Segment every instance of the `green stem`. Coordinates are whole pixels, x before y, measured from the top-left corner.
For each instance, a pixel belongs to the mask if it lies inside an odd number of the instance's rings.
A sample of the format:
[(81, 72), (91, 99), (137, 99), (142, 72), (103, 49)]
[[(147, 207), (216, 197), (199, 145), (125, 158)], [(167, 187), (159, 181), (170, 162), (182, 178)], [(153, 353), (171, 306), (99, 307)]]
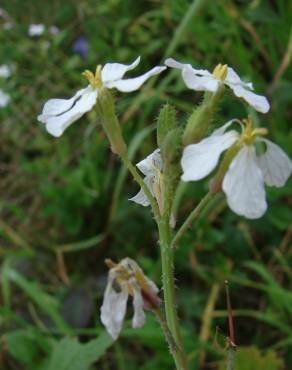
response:
[(135, 167), (127, 156), (126, 155), (124, 156), (120, 156), (122, 161), (132, 175), (135, 181), (140, 185), (147, 197), (149, 201), (153, 211), (156, 221), (158, 222), (160, 215), (159, 209), (157, 203), (155, 199), (152, 195), (150, 191)]
[(154, 312), (160, 324), (160, 325), (165, 337), (168, 344), (171, 352), (174, 355), (177, 351), (178, 353), (178, 348), (176, 343), (168, 326), (164, 316), (160, 308), (158, 308), (154, 310)]
[(158, 224), (162, 265), (162, 273), (163, 283), (164, 299), (166, 319), (168, 326), (178, 348), (172, 353), (174, 358), (175, 363), (178, 370), (188, 370), (185, 352), (184, 354), (182, 339), (180, 331), (179, 322), (177, 313), (175, 293), (175, 288), (173, 266), (174, 251), (171, 247), (170, 242), (170, 235), (169, 218), (164, 216), (160, 220)]
[(195, 209), (191, 212), (174, 237), (171, 243), (171, 247), (172, 249), (176, 248), (178, 241), (180, 240), (183, 235), (191, 225), (195, 219), (199, 217), (201, 212), (209, 202), (213, 199), (216, 194), (217, 193), (208, 192), (205, 196), (199, 203)]

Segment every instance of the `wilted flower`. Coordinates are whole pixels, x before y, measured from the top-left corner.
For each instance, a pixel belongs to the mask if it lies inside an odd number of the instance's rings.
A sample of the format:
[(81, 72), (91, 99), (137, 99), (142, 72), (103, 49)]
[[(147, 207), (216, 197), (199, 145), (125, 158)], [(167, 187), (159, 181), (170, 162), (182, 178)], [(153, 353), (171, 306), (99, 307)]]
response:
[(102, 88), (110, 89), (115, 88), (122, 92), (131, 92), (139, 89), (144, 82), (149, 78), (162, 72), (167, 67), (157, 66), (149, 71), (138, 77), (126, 79), (123, 78), (126, 72), (135, 68), (140, 63), (140, 57), (138, 57), (132, 64), (126, 65), (118, 63), (107, 63), (103, 68), (101, 65), (97, 66), (95, 74), (88, 70), (86, 70), (83, 74), (90, 84), (85, 88), (80, 90), (70, 99), (51, 99), (44, 105), (42, 113), (38, 116), (38, 120), (46, 125), (46, 128), (49, 133), (56, 137), (61, 136), (65, 129), (70, 125), (77, 120), (87, 112), (91, 110), (95, 104), (97, 100), (99, 92)]
[(269, 111), (270, 107), (268, 100), (263, 96), (258, 95), (252, 92), (253, 88), (253, 84), (250, 82), (247, 83), (241, 80), (240, 78), (234, 70), (226, 65), (217, 65), (212, 73), (204, 69), (195, 69), (189, 64), (184, 64), (179, 62), (169, 57), (164, 63), (168, 66), (182, 70), (182, 76), (185, 83), (188, 88), (199, 91), (209, 91), (215, 94), (222, 83), (230, 88), (237, 97), (242, 98), (251, 106), (258, 111), (262, 113), (266, 113)]
[(0, 108), (2, 108), (6, 107), (9, 103), (11, 99), (10, 96), (1, 89), (0, 90)]
[[(144, 181), (150, 192), (156, 199), (161, 213), (163, 212), (163, 177), (162, 179), (163, 164), (162, 159), (160, 153), (160, 149), (156, 149), (154, 152), (149, 155), (143, 160), (136, 164), (139, 169), (145, 176)], [(143, 206), (149, 206), (150, 203), (142, 187), (141, 190), (133, 197), (129, 199)]]
[[(192, 144), (186, 147), (183, 153), (181, 162), (183, 170), (182, 181), (194, 181), (199, 180), (205, 177), (213, 171), (217, 165), (221, 154), (230, 147), (234, 147), (234, 154), (224, 176), (222, 187), (226, 195), (229, 207), (236, 213), (251, 219), (255, 219), (260, 217), (265, 213), (267, 206), (264, 185), (279, 187), (283, 186), (291, 174), (292, 164), (289, 158), (279, 146), (261, 136), (268, 134), (265, 128), (253, 128), (250, 120), (245, 120), (241, 134), (234, 130), (226, 131), (231, 124), (236, 120), (232, 120), (213, 132), (213, 134), (196, 144)], [(261, 142), (265, 144), (267, 150), (262, 154), (256, 154), (255, 142)]]
[(6, 64), (2, 64), (4, 65), (0, 65), (0, 78), (6, 78), (10, 77), (12, 73), (12, 69), (11, 66), (10, 66)]
[(145, 276), (142, 270), (135, 261), (130, 258), (125, 258), (120, 263), (116, 264), (110, 260), (106, 260), (107, 265), (110, 267), (107, 284), (104, 295), (103, 303), (101, 307), (101, 320), (109, 333), (116, 340), (121, 330), (123, 321), (126, 313), (127, 303), (129, 295), (133, 298), (134, 315), (132, 321), (132, 328), (138, 328), (143, 326), (145, 321), (145, 316), (143, 308), (148, 309), (159, 307), (160, 300), (157, 294), (158, 293), (158, 289), (154, 282)]
[(84, 35), (80, 35), (76, 40), (73, 45), (73, 49), (75, 53), (79, 54), (81, 57), (86, 58), (88, 55), (89, 49), (89, 45), (87, 39)]
[(29, 27), (28, 31), (28, 35), (32, 37), (39, 36), (43, 34), (45, 30), (45, 26), (42, 24), (30, 24)]

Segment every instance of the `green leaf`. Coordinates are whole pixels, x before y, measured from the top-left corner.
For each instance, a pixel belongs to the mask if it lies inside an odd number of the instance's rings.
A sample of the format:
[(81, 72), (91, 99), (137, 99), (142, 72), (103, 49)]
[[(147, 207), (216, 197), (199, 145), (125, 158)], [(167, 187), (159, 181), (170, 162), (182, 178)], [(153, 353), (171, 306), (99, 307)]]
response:
[(8, 353), (18, 361), (22, 363), (33, 365), (32, 364), (36, 364), (36, 360), (37, 356), (41, 350), (47, 352), (51, 352), (51, 346), (50, 341), (48, 338), (32, 328), (26, 328), (26, 329), (14, 331), (5, 335)]
[(85, 344), (80, 343), (76, 338), (71, 338), (67, 337), (55, 343), (52, 353), (49, 360), (48, 366), (45, 370), (88, 370), (90, 366), (100, 358), (113, 343), (113, 339), (104, 331), (98, 338), (92, 340)]
[(16, 271), (12, 269), (6, 270), (6, 272), (10, 280), (16, 284), (19, 288), (23, 290), (38, 307), (52, 319), (55, 324), (57, 328), (67, 333), (70, 332), (70, 328), (63, 319), (59, 312), (59, 306), (57, 301), (50, 295), (46, 293), (34, 282), (28, 280)]

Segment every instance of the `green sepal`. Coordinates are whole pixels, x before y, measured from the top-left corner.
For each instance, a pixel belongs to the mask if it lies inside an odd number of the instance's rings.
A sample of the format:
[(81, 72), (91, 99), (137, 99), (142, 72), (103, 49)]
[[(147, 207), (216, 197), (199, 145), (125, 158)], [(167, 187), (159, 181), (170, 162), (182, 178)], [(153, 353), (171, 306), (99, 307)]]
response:
[(122, 157), (127, 152), (127, 148), (122, 135), (122, 131), (118, 120), (115, 111), (115, 107), (114, 100), (110, 92), (106, 89), (101, 89), (99, 92), (96, 106), (98, 115), (100, 119), (103, 128), (110, 142), (112, 151)]

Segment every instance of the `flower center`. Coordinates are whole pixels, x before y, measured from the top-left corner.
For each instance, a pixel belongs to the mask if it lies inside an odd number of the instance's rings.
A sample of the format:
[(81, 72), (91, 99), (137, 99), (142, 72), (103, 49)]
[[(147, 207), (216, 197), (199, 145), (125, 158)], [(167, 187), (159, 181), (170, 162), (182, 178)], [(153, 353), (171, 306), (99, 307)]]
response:
[(245, 127), (241, 135), (240, 141), (245, 144), (248, 145), (250, 145), (254, 143), (256, 139), (257, 136), (264, 136), (268, 134), (268, 130), (265, 128), (253, 128), (252, 123), (252, 121), (249, 117), (248, 119), (244, 119), (243, 122), (245, 125)]
[(226, 79), (228, 70), (228, 66), (227, 64), (221, 65), (223, 64), (219, 64), (214, 68), (213, 73), (214, 78), (223, 82)]
[(88, 81), (93, 88), (96, 89), (101, 88), (103, 85), (101, 73), (102, 69), (102, 66), (100, 65), (99, 64), (96, 68), (95, 74), (92, 72), (88, 70), (85, 70), (82, 74)]

